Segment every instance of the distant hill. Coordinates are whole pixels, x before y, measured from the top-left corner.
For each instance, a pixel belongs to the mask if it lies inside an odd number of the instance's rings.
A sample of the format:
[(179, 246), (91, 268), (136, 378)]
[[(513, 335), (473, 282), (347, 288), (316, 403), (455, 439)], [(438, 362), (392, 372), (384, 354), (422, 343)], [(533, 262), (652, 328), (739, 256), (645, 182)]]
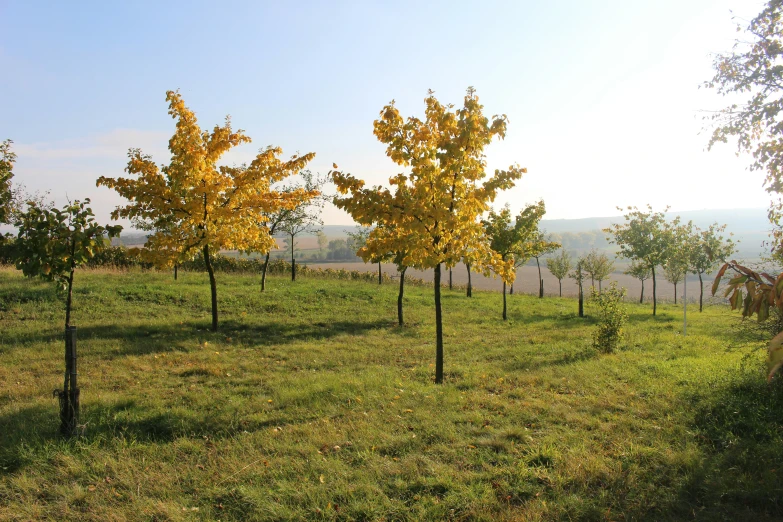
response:
[[(768, 239), (771, 228), (767, 216), (767, 208), (753, 208), (751, 209), (710, 209), (694, 211), (672, 212), (667, 213), (667, 218), (672, 219), (678, 215), (683, 222), (691, 221), (700, 228), (706, 228), (713, 223), (727, 224), (727, 231), (734, 234), (733, 239), (740, 242), (737, 257), (747, 259), (757, 258), (764, 250), (763, 243)], [(541, 228), (552, 234), (591, 234), (595, 236), (594, 247), (614, 250), (615, 247), (600, 240), (597, 236), (604, 236), (601, 230), (615, 223), (621, 223), (625, 220), (621, 216), (596, 217), (577, 219), (544, 219), (541, 223)], [(134, 230), (126, 230), (115, 243), (130, 246), (143, 245), (147, 233)], [(324, 225), (322, 231), (331, 239), (347, 237), (347, 232), (358, 228), (353, 225)], [(316, 234), (302, 234), (305, 238)]]
[[(669, 220), (679, 216), (683, 222), (691, 221), (700, 228), (705, 228), (714, 223), (727, 224), (727, 231), (736, 234), (751, 232), (768, 234), (770, 227), (766, 208), (757, 208), (753, 209), (719, 209), (676, 212), (668, 212), (666, 215)], [(622, 215), (609, 217), (597, 217), (578, 219), (542, 219), (541, 228), (551, 232), (580, 232), (598, 230), (609, 227), (612, 223), (624, 223), (624, 219)]]
[[(767, 215), (767, 208), (753, 208), (751, 209), (708, 209), (695, 211), (669, 212), (666, 215), (668, 219), (673, 219), (679, 215), (681, 222), (692, 221), (695, 226), (704, 229), (715, 223), (727, 225), (726, 233), (732, 233), (734, 242), (739, 242), (736, 258), (753, 259), (758, 258), (765, 250), (764, 244), (768, 239), (771, 228)], [(541, 220), (541, 228), (550, 233), (559, 234), (580, 234), (599, 231), (616, 223), (620, 224), (624, 222), (623, 216), (613, 216), (576, 219)], [(610, 244), (607, 248), (614, 249)]]

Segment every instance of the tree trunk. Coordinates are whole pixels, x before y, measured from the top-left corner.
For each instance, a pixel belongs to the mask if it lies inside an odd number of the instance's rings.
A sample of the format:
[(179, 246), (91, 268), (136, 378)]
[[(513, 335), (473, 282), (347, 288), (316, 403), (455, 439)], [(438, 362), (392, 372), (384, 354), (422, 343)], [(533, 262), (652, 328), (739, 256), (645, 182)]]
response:
[(703, 284), (702, 275), (703, 274), (699, 273), (700, 289), (699, 310), (701, 312), (702, 312), (703, 306)]
[(178, 278), (178, 263), (175, 263), (174, 268), (174, 280), (176, 281)]
[(466, 264), (467, 270), (468, 279), (467, 290), (467, 297), (472, 297), (472, 289), (471, 272), (471, 268), (469, 264)]
[(507, 320), (507, 310), (506, 289), (506, 283), (507, 282), (503, 281), (503, 308), (502, 317), (504, 321)]
[(641, 280), (641, 294), (639, 303), (641, 304), (643, 303), (644, 293), (644, 280)]
[(76, 327), (68, 327), (65, 331), (65, 366), (64, 387), (62, 392), (54, 391), (59, 396), (60, 410), (60, 418), (61, 422), (60, 431), (65, 436), (70, 437), (77, 434), (77, 428), (79, 420), (79, 411), (80, 391), (78, 387), (77, 376), (76, 331)]
[(291, 249), (292, 247), (291, 256), (291, 261), (292, 277), (292, 281), (295, 281), (296, 273), (295, 263), (294, 252), (294, 240), (292, 235), (291, 240)]
[(652, 267), (652, 271), (653, 291), (653, 316), (657, 315), (656, 314), (657, 308), (656, 280), (655, 269), (656, 268)]
[(382, 283), (382, 266), (380, 260), (378, 263), (378, 284), (381, 285)]
[(584, 316), (584, 311), (583, 290), (581, 282), (579, 285), (578, 307), (578, 316), (581, 318), (585, 317)]
[(677, 302), (677, 283), (673, 283), (674, 287), (674, 303), (676, 306)]
[(511, 282), (509, 294), (512, 295), (513, 295), (514, 291), (514, 284), (512, 283)]
[(602, 290), (602, 281), (600, 278), (598, 282), (599, 284), (599, 294)]
[(591, 288), (594, 288), (595, 284), (594, 286), (594, 279), (592, 275), (591, 276)]
[(560, 279), (558, 279), (559, 285), (559, 296), (562, 297), (562, 280)]
[(70, 258), (71, 270), (69, 275), (68, 282), (66, 304), (66, 311), (65, 326), (66, 332), (70, 326), (70, 321), (72, 301), (72, 286), (74, 277), (75, 267), (75, 242), (72, 240), (70, 247), (71, 253)]
[(441, 265), (440, 263), (435, 266), (434, 281), (435, 310), (436, 322), (436, 366), (435, 383), (440, 385), (443, 381), (443, 342), (442, 321), (441, 298)]
[(217, 297), (216, 282), (213, 267), (212, 267), (208, 245), (204, 245), (203, 250), (204, 258), (210, 281), (212, 316), (212, 331), (217, 331), (218, 327), (218, 320)]
[(68, 282), (66, 304), (66, 312), (65, 325), (66, 331), (70, 326), (70, 321), (72, 301), (72, 287), (74, 276), (74, 268), (72, 268), (68, 278)]
[(543, 280), (541, 274), (541, 269), (538, 256), (537, 258), (536, 256), (536, 261), (538, 270), (539, 282), (539, 298), (543, 298), (544, 294)]
[(404, 283), (405, 273), (408, 267), (405, 267), (400, 270), (400, 281), (398, 298), (397, 302), (398, 318), (398, 322), (399, 326), (403, 326), (403, 303), (404, 287)]
[(453, 290), (452, 277), (452, 268), (449, 268), (449, 290)]
[(261, 291), (265, 291), (265, 283), (270, 256), (270, 252), (267, 252), (266, 257), (265, 255), (265, 260), (262, 266)]

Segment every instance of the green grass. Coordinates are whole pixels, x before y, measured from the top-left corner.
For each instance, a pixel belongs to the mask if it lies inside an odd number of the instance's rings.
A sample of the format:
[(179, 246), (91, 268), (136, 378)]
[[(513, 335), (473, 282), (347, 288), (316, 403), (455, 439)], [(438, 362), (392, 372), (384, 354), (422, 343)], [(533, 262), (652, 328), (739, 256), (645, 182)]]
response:
[(407, 327), (396, 327), (396, 286), (344, 281), (269, 279), (266, 293), (259, 293), (258, 277), (218, 274), (220, 332), (210, 332), (208, 283), (205, 274), (181, 273), (179, 282), (161, 273), (79, 272), (75, 284), (73, 323), (77, 325), (83, 435), (73, 440), (60, 439), (54, 389), (62, 386), (64, 313), (53, 288), (6, 269), (0, 271), (0, 520), (623, 520), (763, 520), (783, 517), (783, 387), (763, 381), (763, 336), (735, 328), (739, 318), (720, 306), (689, 314), (688, 337), (681, 337), (681, 307), (662, 305), (654, 319), (649, 306), (629, 305), (630, 321), (621, 351), (601, 356), (590, 346), (594, 320), (577, 318), (575, 300), (509, 295), (509, 322), (500, 320), (501, 298), (497, 293), (475, 292), (472, 299), (444, 290), (445, 385), (434, 385), (434, 313), (430, 288), (408, 288), (405, 303)]

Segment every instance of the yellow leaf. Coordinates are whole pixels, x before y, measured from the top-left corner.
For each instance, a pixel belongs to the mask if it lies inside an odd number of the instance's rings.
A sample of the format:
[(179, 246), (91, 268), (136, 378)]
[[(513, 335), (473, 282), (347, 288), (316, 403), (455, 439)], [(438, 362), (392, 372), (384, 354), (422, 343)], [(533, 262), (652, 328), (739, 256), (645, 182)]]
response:
[(770, 342), (768, 346), (768, 380), (771, 380), (774, 375), (783, 365), (783, 331), (774, 337)]

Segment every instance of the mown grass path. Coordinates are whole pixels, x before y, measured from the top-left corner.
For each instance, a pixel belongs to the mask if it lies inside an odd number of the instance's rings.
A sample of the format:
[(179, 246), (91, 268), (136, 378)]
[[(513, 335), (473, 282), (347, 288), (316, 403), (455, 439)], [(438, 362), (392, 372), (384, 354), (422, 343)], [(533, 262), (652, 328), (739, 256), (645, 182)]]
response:
[(783, 517), (783, 387), (763, 382), (763, 335), (735, 328), (739, 318), (720, 306), (689, 314), (688, 338), (681, 337), (681, 308), (663, 304), (654, 319), (649, 306), (629, 305), (631, 317), (624, 349), (613, 355), (597, 354), (591, 347), (592, 320), (576, 318), (576, 300), (509, 295), (509, 322), (502, 322), (499, 294), (479, 292), (470, 300), (461, 293), (444, 291), (446, 384), (434, 386), (434, 315), (431, 288), (406, 289), (406, 327), (396, 327), (396, 286), (341, 281), (271, 278), (263, 295), (256, 277), (218, 274), (220, 332), (210, 333), (209, 288), (205, 274), (182, 273), (175, 283), (169, 274), (145, 273), (79, 272), (75, 282), (73, 324), (77, 325), (84, 436), (70, 442), (60, 438), (53, 389), (63, 384), (62, 306), (51, 287), (0, 269), (0, 520), (650, 520), (763, 520)]

